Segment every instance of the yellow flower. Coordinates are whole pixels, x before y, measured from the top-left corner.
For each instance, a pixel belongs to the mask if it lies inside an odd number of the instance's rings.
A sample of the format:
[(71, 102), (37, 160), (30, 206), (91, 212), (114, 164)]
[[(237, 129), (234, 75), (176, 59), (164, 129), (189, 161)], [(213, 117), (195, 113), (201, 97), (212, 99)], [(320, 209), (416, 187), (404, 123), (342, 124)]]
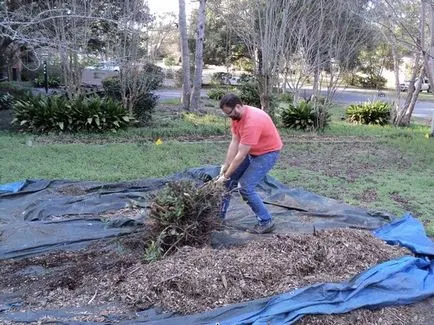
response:
[(163, 140), (162, 142), (161, 138), (158, 138), (155, 143), (156, 145), (160, 145), (163, 144)]
[(430, 137), (429, 133), (426, 133), (425, 135), (425, 139), (426, 137), (427, 139)]

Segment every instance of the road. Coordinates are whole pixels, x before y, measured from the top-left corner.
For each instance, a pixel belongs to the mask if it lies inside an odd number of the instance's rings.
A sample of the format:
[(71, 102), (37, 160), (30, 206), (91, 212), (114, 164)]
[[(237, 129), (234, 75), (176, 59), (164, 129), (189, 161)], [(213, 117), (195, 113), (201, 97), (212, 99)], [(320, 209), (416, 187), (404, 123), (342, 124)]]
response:
[[(364, 102), (370, 100), (379, 100), (393, 102), (395, 97), (388, 95), (379, 97), (377, 91), (366, 90), (348, 89), (338, 89), (335, 95), (334, 100), (336, 103), (350, 105), (348, 104), (359, 103)], [(423, 101), (419, 100), (416, 104), (413, 114), (414, 117), (429, 118), (433, 117), (434, 111), (434, 96), (433, 98), (433, 102), (427, 101)], [(160, 89), (155, 93), (160, 96), (160, 100), (164, 100), (176, 98), (179, 98), (181, 94), (181, 89)], [(302, 96), (309, 97), (311, 92), (309, 89), (303, 89), (302, 92)], [(206, 90), (202, 90), (202, 96), (206, 96)]]

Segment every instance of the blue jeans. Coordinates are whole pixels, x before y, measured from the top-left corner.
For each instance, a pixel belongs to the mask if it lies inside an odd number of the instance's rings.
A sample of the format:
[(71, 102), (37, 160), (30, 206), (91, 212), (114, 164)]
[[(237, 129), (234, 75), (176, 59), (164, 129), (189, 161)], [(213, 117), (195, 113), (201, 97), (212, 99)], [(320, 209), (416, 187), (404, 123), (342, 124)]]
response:
[(220, 217), (224, 218), (228, 209), (231, 196), (231, 191), (239, 185), (240, 189), (240, 193), (242, 197), (252, 209), (261, 224), (269, 222), (272, 218), (267, 209), (266, 209), (262, 200), (256, 191), (257, 184), (263, 180), (267, 173), (276, 163), (280, 153), (279, 151), (272, 152), (257, 156), (248, 155), (245, 159), (235, 171), (226, 184), (228, 191), (228, 193), (224, 196), (220, 212)]

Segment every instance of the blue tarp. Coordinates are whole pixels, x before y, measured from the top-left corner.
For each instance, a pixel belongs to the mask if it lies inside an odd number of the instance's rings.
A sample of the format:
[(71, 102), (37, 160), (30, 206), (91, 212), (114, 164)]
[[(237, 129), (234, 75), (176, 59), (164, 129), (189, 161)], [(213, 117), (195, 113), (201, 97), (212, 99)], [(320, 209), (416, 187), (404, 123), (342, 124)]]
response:
[(424, 227), (420, 221), (412, 217), (413, 216), (409, 213), (401, 218), (374, 231), (374, 235), (392, 245), (398, 245), (409, 248), (413, 253), (420, 255), (434, 257), (434, 242), (425, 235)]
[(0, 184), (0, 193), (16, 193), (20, 191), (26, 184), (28, 182), (24, 181), (20, 181), (11, 183), (4, 184)]
[(423, 227), (418, 220), (407, 214), (402, 218), (375, 231), (374, 234), (390, 243), (397, 243), (408, 248), (419, 255), (419, 257), (407, 256), (382, 263), (358, 275), (347, 282), (319, 284), (296, 290), (273, 298), (260, 310), (221, 320), (220, 324), (292, 324), (304, 315), (311, 314), (332, 314), (345, 313), (358, 308), (379, 308), (392, 305), (409, 304), (423, 300), (430, 296), (434, 295), (434, 262), (431, 258), (434, 254), (434, 244), (426, 235)]

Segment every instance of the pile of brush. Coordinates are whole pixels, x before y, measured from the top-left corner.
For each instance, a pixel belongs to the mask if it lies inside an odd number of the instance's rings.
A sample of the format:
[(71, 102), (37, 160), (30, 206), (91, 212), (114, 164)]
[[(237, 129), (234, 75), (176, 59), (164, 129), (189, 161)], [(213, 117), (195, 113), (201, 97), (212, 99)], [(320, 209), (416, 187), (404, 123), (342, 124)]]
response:
[(225, 189), (223, 185), (210, 181), (201, 186), (191, 181), (181, 181), (169, 183), (167, 187), (157, 194), (156, 198), (151, 205), (149, 224), (147, 226), (150, 232), (150, 240), (145, 251), (145, 260), (152, 261), (160, 258), (173, 252), (178, 248), (184, 246), (200, 247), (209, 243), (211, 232), (219, 228), (221, 224), (219, 217), (219, 213), (222, 200)]

